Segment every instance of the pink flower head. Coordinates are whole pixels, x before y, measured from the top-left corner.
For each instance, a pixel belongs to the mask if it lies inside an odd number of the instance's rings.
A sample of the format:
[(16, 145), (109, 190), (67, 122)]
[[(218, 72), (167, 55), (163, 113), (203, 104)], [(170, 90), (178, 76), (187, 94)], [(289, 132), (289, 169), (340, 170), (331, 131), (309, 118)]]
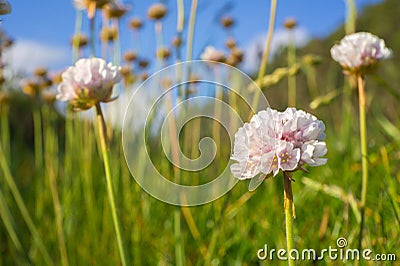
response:
[(370, 33), (364, 32), (359, 32), (344, 37), (339, 44), (334, 45), (330, 50), (332, 58), (336, 61), (343, 67), (345, 74), (350, 74), (359, 73), (364, 74), (368, 71), (374, 69), (379, 61), (389, 58), (393, 52), (385, 46), (384, 40)]
[(327, 158), (320, 158), (325, 155), (327, 151), (324, 140), (326, 136), (324, 132), (325, 126), (323, 122), (319, 120), (314, 116), (301, 110), (297, 110), (294, 108), (288, 108), (283, 112), (281, 112), (267, 108), (252, 117), (251, 121), (239, 129), (235, 136), (234, 149), (231, 159), (238, 162), (231, 165), (231, 171), (236, 178), (243, 179), (249, 179), (261, 173), (276, 176), (279, 170), (286, 171), (294, 171), (301, 168), (305, 164), (312, 166), (317, 166), (327, 163)]
[(69, 67), (66, 71), (62, 73), (62, 81), (58, 87), (58, 92), (57, 99), (61, 101), (70, 101), (75, 111), (86, 110), (100, 102), (108, 102), (114, 100), (111, 96), (112, 94), (113, 86), (121, 80), (120, 73), (119, 74), (120, 67), (115, 66), (110, 63), (107, 64), (102, 58), (91, 58), (87, 59), (79, 59), (74, 66)]

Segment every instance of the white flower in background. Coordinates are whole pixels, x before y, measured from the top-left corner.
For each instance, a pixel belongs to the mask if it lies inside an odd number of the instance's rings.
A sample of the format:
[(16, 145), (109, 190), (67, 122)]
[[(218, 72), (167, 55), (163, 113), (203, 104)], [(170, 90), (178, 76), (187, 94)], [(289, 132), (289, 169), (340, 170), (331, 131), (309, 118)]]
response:
[(260, 173), (276, 176), (279, 170), (286, 171), (294, 171), (302, 168), (303, 165), (317, 166), (327, 163), (327, 158), (320, 158), (325, 155), (327, 151), (326, 144), (323, 140), (327, 137), (324, 132), (325, 128), (324, 123), (311, 114), (305, 112), (294, 108), (287, 108), (283, 113), (269, 108), (260, 112), (252, 117), (251, 121), (239, 129), (235, 136), (234, 149), (231, 159), (238, 162), (231, 165), (231, 170), (234, 176), (239, 179), (249, 179)]
[(211, 46), (207, 46), (204, 51), (201, 55), (200, 57), (202, 60), (213, 61), (221, 62), (225, 61), (225, 56), (223, 52), (219, 50), (215, 49), (215, 47)]
[(330, 51), (332, 58), (336, 61), (343, 67), (346, 74), (358, 73), (363, 74), (367, 71), (373, 69), (379, 61), (389, 58), (393, 52), (385, 46), (384, 40), (370, 33), (364, 32), (359, 32), (344, 37), (339, 44), (333, 46)]
[(70, 101), (71, 104), (76, 111), (88, 109), (100, 102), (108, 102), (114, 100), (111, 96), (112, 94), (113, 86), (121, 80), (120, 73), (119, 74), (120, 67), (115, 66), (110, 63), (107, 64), (102, 58), (90, 58), (88, 59), (81, 59), (76, 62), (74, 66), (69, 67), (66, 71), (62, 73), (62, 81), (59, 85), (57, 99), (61, 101)]

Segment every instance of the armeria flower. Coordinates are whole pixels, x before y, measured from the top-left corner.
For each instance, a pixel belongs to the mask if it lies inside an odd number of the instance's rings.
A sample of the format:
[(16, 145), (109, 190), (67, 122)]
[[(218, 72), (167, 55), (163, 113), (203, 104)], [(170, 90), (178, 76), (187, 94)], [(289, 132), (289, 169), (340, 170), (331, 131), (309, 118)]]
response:
[(223, 52), (216, 49), (212, 46), (207, 46), (204, 51), (201, 55), (200, 58), (203, 60), (211, 61), (224, 62), (225, 60), (225, 56)]
[(71, 104), (76, 111), (85, 110), (90, 108), (100, 102), (109, 102), (115, 99), (111, 98), (113, 86), (121, 80), (120, 72), (120, 67), (115, 66), (110, 63), (107, 64), (102, 58), (91, 58), (89, 59), (79, 59), (74, 66), (69, 67), (66, 71), (62, 73), (62, 81), (59, 85), (57, 99), (61, 101), (70, 101)]
[(392, 52), (390, 49), (385, 46), (384, 40), (370, 33), (364, 32), (359, 32), (344, 37), (339, 44), (333, 46), (330, 51), (332, 58), (340, 64), (344, 69), (344, 74), (362, 74), (375, 68), (378, 62), (391, 56)]
[(327, 151), (326, 144), (323, 140), (327, 137), (324, 132), (325, 128), (324, 123), (311, 114), (294, 108), (288, 108), (283, 112), (281, 112), (268, 108), (251, 117), (251, 121), (239, 129), (235, 136), (234, 149), (231, 159), (238, 162), (231, 165), (231, 170), (234, 176), (239, 179), (249, 179), (261, 173), (274, 176), (278, 174), (279, 170), (290, 172), (300, 169), (305, 165), (316, 166), (327, 163), (327, 158), (320, 158), (325, 155)]

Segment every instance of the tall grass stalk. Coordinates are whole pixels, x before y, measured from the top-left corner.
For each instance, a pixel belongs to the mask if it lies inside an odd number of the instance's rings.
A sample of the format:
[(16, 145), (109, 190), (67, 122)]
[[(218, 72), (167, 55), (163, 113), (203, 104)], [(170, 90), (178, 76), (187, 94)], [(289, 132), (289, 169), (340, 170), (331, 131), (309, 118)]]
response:
[(46, 248), (31, 217), (16, 184), (6, 161), (4, 153), (2, 148), (0, 144), (0, 166), (3, 172), (6, 183), (7, 183), (20, 211), (22, 216), (30, 231), (32, 235), (34, 241), (42, 254), (44, 260), (47, 265), (52, 265), (52, 261)]
[[(268, 60), (271, 48), (272, 39), (274, 31), (275, 23), (276, 12), (277, 0), (271, 0), (270, 9), (270, 15), (269, 20), (268, 33), (264, 51), (263, 54), (257, 78), (257, 84), (260, 89), (261, 90), (255, 90), (254, 98), (253, 99), (252, 108), (257, 109), (260, 93), (262, 93), (263, 87), (263, 85), (262, 80), (265, 74), (268, 62)], [(250, 116), (252, 116), (252, 113), (250, 113)]]
[(161, 51), (161, 50), (163, 47), (163, 26), (161, 21), (159, 20), (158, 19), (155, 23), (156, 44), (157, 49), (156, 53), (157, 59), (156, 71), (160, 70), (162, 68), (163, 54)]
[(107, 191), (112, 214), (113, 221), (121, 262), (123, 266), (128, 265), (124, 243), (123, 243), (121, 227), (120, 222), (118, 216), (116, 204), (114, 194), (113, 184), (111, 175), (110, 164), (109, 153), (107, 145), (108, 145), (107, 132), (106, 126), (103, 114), (101, 108), (100, 103), (96, 103), (96, 109), (98, 124), (99, 136), (99, 140), (101, 147), (101, 151), (103, 158), (103, 162), (105, 171), (107, 186)]
[(61, 256), (61, 261), (63, 266), (69, 265), (67, 252), (64, 235), (63, 228), (63, 218), (62, 211), (58, 189), (57, 180), (58, 167), (59, 161), (56, 159), (59, 153), (58, 146), (58, 139), (56, 134), (54, 131), (55, 126), (54, 122), (56, 121), (55, 112), (49, 108), (49, 106), (44, 105), (42, 109), (43, 116), (44, 120), (43, 127), (45, 143), (44, 147), (45, 153), (45, 167), (46, 175), (49, 179), (50, 188), (52, 196), (54, 213), (55, 215), (56, 229), (58, 241), (58, 244)]
[(0, 107), (0, 114), (1, 138), (0, 140), (3, 147), (4, 153), (8, 164), (10, 164), (11, 155), (10, 142), (10, 137), (9, 116), (9, 105), (6, 103), (2, 103)]
[(43, 146), (42, 125), (42, 120), (41, 109), (39, 105), (35, 104), (32, 115), (33, 115), (34, 137), (35, 162), (35, 169), (36, 171), (38, 176), (42, 176), (43, 174), (42, 170), (43, 168)]
[[(295, 218), (294, 202), (293, 201), (292, 184), (291, 174), (287, 172), (283, 172), (284, 176), (284, 202), (285, 218), (286, 238), (287, 248), (286, 250), (289, 254), (294, 247), (293, 224), (293, 218)], [(291, 266), (295, 265), (295, 263), (293, 259), (289, 256), (288, 261), (288, 265)]]
[(79, 56), (79, 44), (80, 40), (76, 37), (80, 35), (82, 26), (83, 18), (83, 11), (78, 9), (76, 9), (75, 26), (74, 34), (75, 38), (73, 43), (72, 44), (72, 61), (73, 63), (76, 62)]
[(363, 232), (365, 221), (365, 211), (367, 194), (368, 180), (368, 164), (367, 141), (366, 115), (366, 101), (365, 82), (363, 76), (359, 74), (357, 76), (357, 80), (359, 99), (359, 112), (360, 134), (361, 155), (362, 171), (362, 178), (361, 199), (360, 206), (361, 214), (361, 218), (359, 240), (359, 249), (361, 249), (362, 244)]
[(4, 224), (16, 249), (18, 253), (23, 254), (23, 248), (15, 229), (15, 223), (12, 215), (11, 214), (10, 210), (8, 207), (6, 199), (1, 187), (0, 188), (0, 216), (3, 221)]
[[(296, 105), (296, 75), (288, 75), (288, 106), (293, 107), (297, 106)], [(293, 37), (294, 39), (294, 34), (293, 30), (289, 30), (289, 43), (287, 49), (288, 66), (289, 68), (295, 65), (296, 63), (296, 48), (294, 44)]]

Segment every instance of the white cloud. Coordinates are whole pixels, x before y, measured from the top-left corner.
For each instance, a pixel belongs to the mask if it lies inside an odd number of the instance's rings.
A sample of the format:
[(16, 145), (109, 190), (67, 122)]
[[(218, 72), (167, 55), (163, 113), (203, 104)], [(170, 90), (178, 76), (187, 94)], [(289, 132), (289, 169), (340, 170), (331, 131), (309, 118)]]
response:
[(31, 40), (18, 39), (11, 48), (4, 53), (4, 57), (6, 62), (10, 65), (13, 70), (19, 72), (32, 72), (35, 68), (39, 67), (54, 68), (59, 69), (68, 66), (71, 60), (69, 47), (60, 47), (39, 42)]
[[(280, 29), (275, 31), (273, 37), (271, 45), (270, 58), (272, 58), (279, 48), (287, 45), (290, 39), (292, 39), (296, 47), (301, 47), (305, 45), (310, 39), (309, 34), (305, 28), (298, 27), (293, 30), (292, 35), (290, 33), (287, 29)], [(242, 67), (247, 73), (252, 73), (258, 69), (260, 61), (260, 55), (262, 55), (267, 37), (267, 33), (262, 33), (257, 36), (250, 41), (245, 47), (245, 54), (244, 61)]]

